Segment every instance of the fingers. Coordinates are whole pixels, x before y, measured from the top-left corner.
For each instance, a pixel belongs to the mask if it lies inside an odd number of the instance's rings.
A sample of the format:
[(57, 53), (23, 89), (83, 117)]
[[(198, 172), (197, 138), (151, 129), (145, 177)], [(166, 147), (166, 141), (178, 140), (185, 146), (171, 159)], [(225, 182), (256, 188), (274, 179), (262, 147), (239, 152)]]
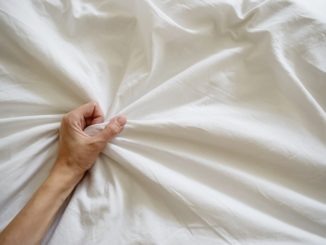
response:
[(74, 109), (74, 113), (78, 114), (78, 115), (82, 121), (83, 127), (85, 127), (93, 124), (100, 123), (104, 121), (104, 118), (103, 113), (96, 101), (92, 101), (88, 103), (81, 106), (75, 110)]
[(89, 125), (100, 123), (102, 123), (104, 120), (104, 116), (102, 111), (99, 105), (95, 102), (94, 111), (93, 110), (92, 120)]
[(126, 117), (122, 116), (118, 116), (110, 120), (109, 124), (104, 128), (100, 134), (100, 138), (101, 136), (103, 140), (108, 141), (109, 141), (122, 131), (127, 121)]

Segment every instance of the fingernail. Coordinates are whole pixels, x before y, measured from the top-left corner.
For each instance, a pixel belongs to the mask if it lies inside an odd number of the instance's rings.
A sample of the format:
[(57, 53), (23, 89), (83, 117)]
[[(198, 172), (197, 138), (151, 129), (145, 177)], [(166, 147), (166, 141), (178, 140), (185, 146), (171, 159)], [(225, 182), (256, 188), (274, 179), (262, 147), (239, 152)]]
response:
[(126, 117), (122, 116), (119, 116), (118, 119), (118, 121), (121, 126), (125, 125), (127, 121)]

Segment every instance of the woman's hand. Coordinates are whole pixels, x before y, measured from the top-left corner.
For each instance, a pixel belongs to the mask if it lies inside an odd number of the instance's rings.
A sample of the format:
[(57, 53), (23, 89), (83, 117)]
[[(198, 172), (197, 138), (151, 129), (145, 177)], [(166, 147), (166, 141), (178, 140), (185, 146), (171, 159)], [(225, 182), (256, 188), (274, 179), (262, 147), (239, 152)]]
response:
[(95, 136), (89, 136), (84, 131), (85, 128), (90, 125), (103, 122), (103, 114), (100, 108), (96, 102), (91, 102), (81, 106), (65, 115), (62, 120), (59, 135), (59, 148), (58, 157), (53, 172), (60, 168), (64, 168), (68, 171), (70, 171), (72, 175), (79, 179), (83, 176), (85, 172), (91, 168), (100, 152), (104, 149), (108, 141), (112, 140), (115, 136), (121, 132), (126, 122), (126, 118), (123, 116), (119, 116), (112, 119), (106, 127)]
[(84, 133), (84, 129), (90, 125), (103, 122), (103, 115), (98, 105), (94, 102), (90, 102), (70, 112), (64, 116), (61, 124), (59, 136), (59, 148), (58, 157), (53, 169), (48, 177), (36, 192), (28, 203), (0, 234), (0, 244), (12, 245), (25, 244), (40, 244), (44, 235), (52, 223), (55, 216), (59, 209), (78, 183), (88, 169), (92, 167), (98, 155), (103, 149), (108, 141), (121, 132), (126, 122), (126, 118), (121, 116), (112, 119), (104, 129), (94, 136), (90, 136)]

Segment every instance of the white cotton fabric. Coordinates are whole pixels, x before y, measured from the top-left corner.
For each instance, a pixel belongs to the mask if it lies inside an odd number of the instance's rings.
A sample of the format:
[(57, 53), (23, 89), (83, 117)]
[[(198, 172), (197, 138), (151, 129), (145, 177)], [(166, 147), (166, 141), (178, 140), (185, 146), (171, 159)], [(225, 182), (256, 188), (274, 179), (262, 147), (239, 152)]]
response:
[[(324, 0), (301, 1), (217, 0), (118, 0), (104, 1), (76, 0), (72, 1), (58, 0), (38, 1), (0, 0), (0, 229), (4, 228), (24, 205), (47, 176), (56, 156), (58, 128), (63, 114), (91, 100), (97, 100), (105, 114), (106, 122), (115, 115), (122, 114), (129, 118), (125, 130), (106, 147), (93, 168), (77, 188), (66, 207), (58, 215), (56, 221), (44, 240), (45, 244), (309, 244), (326, 244), (326, 4)], [(101, 124), (87, 128), (87, 133), (93, 133), (105, 125)]]

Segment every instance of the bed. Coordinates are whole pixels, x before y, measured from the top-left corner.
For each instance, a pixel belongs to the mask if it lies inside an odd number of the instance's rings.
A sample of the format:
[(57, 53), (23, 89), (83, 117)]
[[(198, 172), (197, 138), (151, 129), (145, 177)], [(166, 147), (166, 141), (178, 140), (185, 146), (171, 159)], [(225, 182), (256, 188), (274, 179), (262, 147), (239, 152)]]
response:
[[(26, 203), (48, 174), (56, 158), (58, 131), (62, 115), (90, 100), (96, 100), (104, 111), (107, 120), (121, 113), (129, 119), (123, 132), (108, 145), (60, 212), (44, 240), (44, 244), (301, 244), (326, 244), (326, 2), (322, 0), (303, 1), (275, 0), (116, 0), (98, 1), (84, 0), (10, 1), (0, 0), (0, 231), (4, 228)], [(87, 132), (102, 129), (104, 123), (87, 127)]]

